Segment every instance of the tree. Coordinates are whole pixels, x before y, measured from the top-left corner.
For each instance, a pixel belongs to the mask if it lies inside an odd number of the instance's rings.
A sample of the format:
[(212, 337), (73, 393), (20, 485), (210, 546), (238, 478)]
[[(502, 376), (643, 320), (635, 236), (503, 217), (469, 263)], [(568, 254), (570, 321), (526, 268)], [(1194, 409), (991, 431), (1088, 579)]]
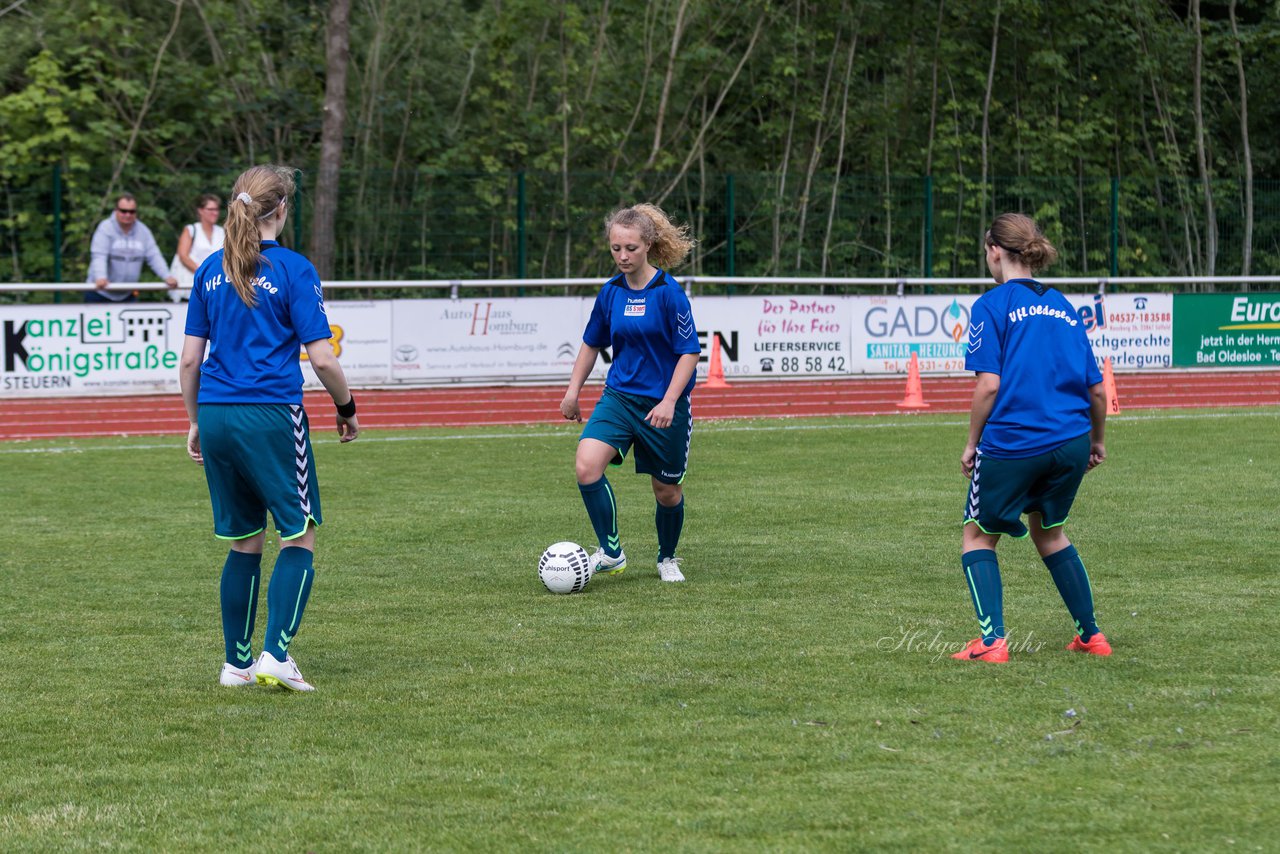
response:
[(1231, 0), (1229, 10), (1230, 21), (1233, 40), (1233, 56), (1237, 73), (1240, 99), (1239, 117), (1244, 176), (1243, 182), (1245, 223), (1242, 244), (1242, 264), (1241, 275), (1248, 276), (1251, 268), (1254, 220), (1253, 172), (1252, 153), (1249, 135), (1248, 104), (1248, 90), (1236, 14), (1236, 0)]
[(335, 221), (338, 205), (338, 196), (347, 108), (346, 87), (349, 59), (350, 17), (350, 0), (330, 0), (325, 39), (325, 56), (326, 82), (323, 109), (323, 120), (316, 187), (312, 215), (312, 230), (309, 255), (322, 280), (333, 277), (334, 271)]
[[(1280, 227), (1267, 194), (1280, 174), (1280, 140), (1248, 132), (1280, 122), (1280, 101), (1247, 97), (1280, 86), (1280, 20), (1263, 0), (1136, 0), (1119, 6), (1106, 0), (750, 0), (372, 0), (125, 0), (0, 4), (6, 49), (0, 60), (0, 278), (50, 271), (53, 169), (62, 179), (64, 279), (83, 273), (82, 244), (113, 184), (137, 193), (162, 245), (175, 239), (196, 193), (227, 192), (235, 173), (265, 160), (297, 166), (310, 176), (286, 244), (302, 233), (325, 276), (362, 279), (491, 277), (528, 275), (593, 275), (609, 269), (596, 226), (608, 207), (657, 199), (702, 237), (694, 269), (724, 271), (731, 225), (736, 272), (876, 274), (974, 274), (979, 237), (993, 210), (1024, 210), (1040, 219), (1062, 250), (1061, 273), (1098, 273), (1110, 258), (1110, 183), (1120, 178), (1119, 260), (1123, 273), (1182, 274), (1239, 267), (1252, 273), (1280, 271)], [(727, 216), (729, 175), (735, 188), (732, 222)]]
[(1205, 222), (1206, 244), (1203, 266), (1205, 275), (1211, 276), (1215, 273), (1217, 250), (1217, 222), (1207, 148), (1203, 103), (1204, 39), (1200, 11), (1200, 0), (1191, 0), (1192, 17), (1191, 22), (1195, 38), (1195, 52), (1193, 66), (1193, 96), (1197, 158), (1205, 205)]

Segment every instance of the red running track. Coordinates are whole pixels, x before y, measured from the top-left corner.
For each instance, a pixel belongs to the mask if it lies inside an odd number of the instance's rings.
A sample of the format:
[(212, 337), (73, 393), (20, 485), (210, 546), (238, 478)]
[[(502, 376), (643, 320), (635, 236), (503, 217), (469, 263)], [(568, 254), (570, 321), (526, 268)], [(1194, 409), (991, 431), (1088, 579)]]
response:
[[(558, 408), (564, 386), (507, 386), (361, 390), (358, 394), (362, 429), (384, 430), (436, 426), (563, 424)], [(176, 394), (130, 397), (15, 398), (0, 404), (0, 441), (101, 436), (184, 435), (188, 426), (182, 402)], [(820, 380), (814, 381), (737, 382), (725, 389), (698, 388), (694, 395), (694, 412), (697, 419), (777, 418), (901, 414), (909, 411), (896, 406), (904, 397), (904, 378)], [(1116, 380), (1121, 409), (1280, 406), (1280, 371), (1256, 372), (1185, 372), (1118, 374)], [(967, 377), (924, 377), (923, 390), (928, 412), (959, 413), (968, 411), (974, 379)], [(304, 400), (318, 427), (332, 404), (325, 392), (307, 392)], [(583, 389), (583, 414), (588, 416), (601, 391), (599, 385)]]

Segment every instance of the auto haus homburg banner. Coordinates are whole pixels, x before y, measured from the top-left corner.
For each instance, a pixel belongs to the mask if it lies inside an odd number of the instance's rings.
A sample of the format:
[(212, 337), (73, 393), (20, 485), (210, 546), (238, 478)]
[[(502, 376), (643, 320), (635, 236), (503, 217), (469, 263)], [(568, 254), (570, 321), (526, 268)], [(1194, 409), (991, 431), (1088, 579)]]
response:
[(532, 379), (568, 380), (580, 344), (585, 323), (584, 309), (589, 312), (591, 303), (577, 297), (480, 298), (403, 300), (395, 301), (392, 316), (392, 381), (400, 382)]

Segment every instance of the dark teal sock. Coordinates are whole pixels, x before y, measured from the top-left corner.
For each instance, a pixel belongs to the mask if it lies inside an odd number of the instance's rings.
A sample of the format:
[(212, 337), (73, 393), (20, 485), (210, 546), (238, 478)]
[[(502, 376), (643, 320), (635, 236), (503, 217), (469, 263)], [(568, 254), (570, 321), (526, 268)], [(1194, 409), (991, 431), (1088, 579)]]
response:
[(274, 567), (267, 594), (268, 616), (263, 648), (280, 661), (285, 661), (288, 655), (288, 647), (297, 632), (309, 595), (314, 575), (312, 551), (298, 547), (286, 547), (281, 549)]
[(1081, 640), (1086, 642), (1099, 631), (1095, 620), (1093, 597), (1087, 571), (1074, 546), (1070, 546), (1042, 559), (1049, 571), (1058, 590), (1072, 617)]
[(659, 547), (658, 561), (675, 556), (676, 550), (682, 530), (684, 518), (684, 502), (683, 497), (678, 505), (669, 508), (660, 503), (656, 504), (655, 522)]
[(972, 598), (985, 645), (991, 645), (998, 638), (1004, 638), (1006, 634), (1003, 617), (1002, 585), (996, 551), (987, 549), (969, 551), (962, 555), (962, 563), (965, 573), (967, 586)]
[(261, 572), (261, 555), (234, 551), (229, 552), (223, 568), (220, 585), (220, 601), (227, 662), (241, 669), (251, 666), (254, 658), (251, 641), (254, 628)]
[(607, 478), (603, 477), (591, 484), (579, 484), (580, 491), (599, 544), (609, 557), (617, 557), (621, 552), (620, 538), (618, 530), (616, 503), (613, 492)]

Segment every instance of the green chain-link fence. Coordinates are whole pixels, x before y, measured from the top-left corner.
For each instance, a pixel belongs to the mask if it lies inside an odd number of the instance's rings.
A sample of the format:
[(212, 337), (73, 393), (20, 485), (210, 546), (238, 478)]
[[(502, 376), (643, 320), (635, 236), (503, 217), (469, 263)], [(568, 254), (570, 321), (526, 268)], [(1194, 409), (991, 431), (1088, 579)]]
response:
[[(690, 227), (700, 244), (690, 265), (679, 271), (703, 275), (877, 277), (982, 276), (980, 237), (994, 213), (1015, 209), (1034, 215), (1063, 254), (1051, 275), (1126, 276), (1206, 275), (1209, 240), (1202, 184), (1191, 179), (1081, 178), (996, 178), (984, 183), (962, 176), (911, 177), (692, 173), (628, 178), (590, 173), (459, 174), (410, 168), (393, 172), (343, 172), (338, 215), (335, 280), (366, 280), (591, 277), (611, 272), (601, 227), (605, 215), (617, 205), (654, 200)], [(111, 176), (51, 168), (46, 174), (0, 182), (0, 280), (9, 282), (84, 281), (92, 229), (110, 212), (115, 193), (104, 195)], [(194, 220), (193, 205), (200, 192), (227, 194), (237, 169), (198, 172), (126, 172), (115, 185), (138, 196), (142, 220), (152, 229), (166, 258), (174, 254), (179, 228)], [(1212, 186), (1217, 222), (1216, 275), (1237, 275), (1243, 271), (1244, 197), (1240, 180), (1217, 179)], [(1255, 181), (1251, 274), (1280, 275), (1280, 181)], [(308, 174), (303, 174), (285, 242), (306, 252), (309, 239)]]

